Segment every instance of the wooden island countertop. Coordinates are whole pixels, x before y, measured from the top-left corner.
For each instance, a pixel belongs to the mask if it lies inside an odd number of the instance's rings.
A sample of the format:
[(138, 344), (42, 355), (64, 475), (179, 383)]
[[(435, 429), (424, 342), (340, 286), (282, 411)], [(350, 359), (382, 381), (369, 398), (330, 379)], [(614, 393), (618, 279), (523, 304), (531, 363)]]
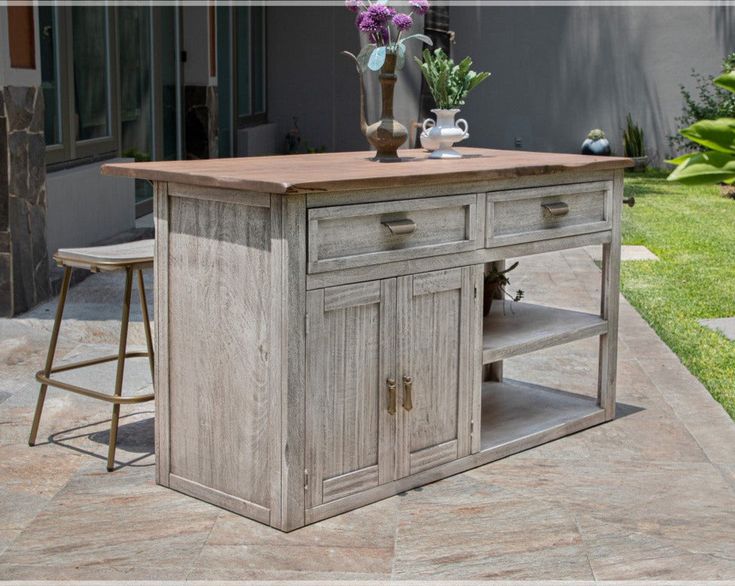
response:
[(473, 148), (458, 148), (465, 158), (446, 160), (429, 159), (426, 151), (418, 149), (400, 151), (403, 161), (395, 163), (377, 163), (371, 160), (372, 151), (197, 160), (107, 164), (102, 166), (102, 174), (203, 186), (279, 194), (334, 191), (442, 183), (457, 183), (550, 174), (568, 171), (599, 171), (633, 167), (632, 160), (625, 158)]

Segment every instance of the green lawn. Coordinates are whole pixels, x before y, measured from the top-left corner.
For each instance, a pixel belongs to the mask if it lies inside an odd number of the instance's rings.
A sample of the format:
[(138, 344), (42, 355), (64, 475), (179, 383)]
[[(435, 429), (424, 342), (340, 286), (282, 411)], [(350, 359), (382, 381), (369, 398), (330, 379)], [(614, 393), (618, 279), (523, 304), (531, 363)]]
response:
[(621, 286), (623, 293), (688, 368), (735, 420), (735, 343), (721, 335), (700, 325), (697, 319), (735, 316), (735, 200), (722, 197), (718, 187), (693, 187), (667, 182), (662, 171), (650, 171), (645, 174), (630, 174), (625, 177), (625, 195), (635, 195), (636, 204), (634, 208), (623, 207), (623, 244), (643, 244), (657, 255), (661, 261), (633, 261), (623, 263)]

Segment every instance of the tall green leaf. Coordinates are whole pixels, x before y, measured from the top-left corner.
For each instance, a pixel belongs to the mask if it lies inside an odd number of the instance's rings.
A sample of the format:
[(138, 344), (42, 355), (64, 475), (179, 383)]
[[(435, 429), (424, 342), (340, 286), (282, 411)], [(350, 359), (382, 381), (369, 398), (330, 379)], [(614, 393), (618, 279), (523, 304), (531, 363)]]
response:
[(687, 138), (710, 149), (721, 152), (735, 154), (735, 118), (722, 118), (715, 120), (702, 120), (679, 132)]

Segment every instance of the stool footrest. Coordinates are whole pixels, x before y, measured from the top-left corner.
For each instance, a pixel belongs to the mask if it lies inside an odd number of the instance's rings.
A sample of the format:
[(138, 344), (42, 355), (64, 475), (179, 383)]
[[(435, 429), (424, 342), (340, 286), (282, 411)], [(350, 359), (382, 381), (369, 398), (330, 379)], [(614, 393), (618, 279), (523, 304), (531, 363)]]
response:
[[(43, 370), (38, 371), (35, 376), (36, 380), (40, 383), (59, 388), (85, 396), (101, 400), (109, 403), (118, 404), (132, 404), (146, 402), (154, 399), (154, 393), (127, 397), (111, 395), (55, 379), (50, 376), (51, 374), (63, 372), (86, 367), (98, 364), (115, 361), (119, 359), (119, 355), (110, 355), (102, 357), (67, 364), (52, 368), (48, 374)], [(146, 352), (129, 352), (125, 354), (125, 358), (136, 358), (149, 356)]]

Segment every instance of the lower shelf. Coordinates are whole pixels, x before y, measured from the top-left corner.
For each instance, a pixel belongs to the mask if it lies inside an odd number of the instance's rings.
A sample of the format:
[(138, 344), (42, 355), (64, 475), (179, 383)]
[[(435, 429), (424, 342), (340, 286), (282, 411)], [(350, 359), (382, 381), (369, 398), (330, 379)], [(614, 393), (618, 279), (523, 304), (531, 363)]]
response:
[(566, 425), (572, 425), (581, 418), (601, 411), (596, 399), (532, 384), (509, 380), (499, 383), (484, 383), (482, 393), (481, 451), (489, 450), (550, 429), (562, 428)]

